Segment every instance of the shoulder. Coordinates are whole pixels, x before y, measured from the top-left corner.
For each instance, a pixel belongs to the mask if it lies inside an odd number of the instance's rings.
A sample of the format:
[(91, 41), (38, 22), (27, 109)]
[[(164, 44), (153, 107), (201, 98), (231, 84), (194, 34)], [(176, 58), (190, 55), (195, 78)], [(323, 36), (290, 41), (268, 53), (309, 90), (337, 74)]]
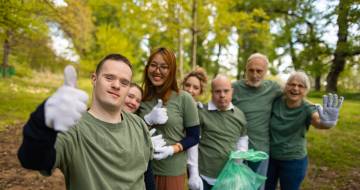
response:
[(125, 112), (122, 112), (123, 116), (123, 119), (130, 124), (136, 124), (136, 126), (141, 127), (147, 126), (146, 125), (142, 118), (135, 114), (127, 112), (123, 111)]
[(304, 102), (304, 106), (307, 112), (311, 114), (317, 111), (316, 109), (316, 105), (312, 102), (307, 99), (305, 99)]
[(232, 83), (232, 87), (235, 88), (239, 88), (244, 87), (245, 82), (244, 81), (243, 79), (239, 80), (238, 80)]

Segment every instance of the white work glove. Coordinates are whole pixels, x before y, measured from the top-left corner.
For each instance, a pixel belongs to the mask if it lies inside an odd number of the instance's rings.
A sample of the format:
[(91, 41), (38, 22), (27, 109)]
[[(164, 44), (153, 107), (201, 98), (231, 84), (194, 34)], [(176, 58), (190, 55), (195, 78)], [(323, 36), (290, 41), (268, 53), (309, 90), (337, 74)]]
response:
[(154, 157), (155, 160), (159, 160), (166, 159), (168, 157), (173, 155), (174, 153), (174, 148), (171, 146), (164, 146), (159, 148), (157, 149), (159, 150), (155, 150)]
[(52, 128), (56, 131), (66, 131), (70, 128), (74, 126), (77, 121), (81, 118), (82, 113), (86, 111), (87, 107), (87, 103), (88, 97), (87, 93), (81, 90), (75, 88), (76, 86), (77, 77), (76, 72), (74, 66), (68, 65), (64, 70), (64, 85), (57, 89), (57, 90), (53, 95), (49, 97), (44, 106), (45, 118), (45, 123), (48, 127)]
[[(248, 136), (243, 136), (241, 137), (240, 137), (236, 145), (236, 147), (237, 151), (241, 151), (244, 152), (248, 151)], [(235, 161), (239, 164), (241, 164), (243, 161), (243, 159), (238, 159)]]
[(198, 166), (189, 166), (189, 182), (188, 180), (189, 189), (194, 190), (203, 190), (203, 183), (201, 178), (199, 174)]
[(156, 125), (165, 124), (168, 119), (168, 117), (167, 113), (166, 108), (163, 108), (163, 103), (161, 99), (159, 99), (157, 105), (153, 108), (151, 112), (144, 116), (144, 119), (147, 124), (151, 126), (152, 125)]
[(316, 107), (320, 117), (320, 121), (322, 125), (329, 128), (336, 125), (338, 118), (339, 114), (339, 110), (341, 107), (344, 100), (344, 96), (338, 97), (337, 94), (331, 94), (331, 93), (328, 95), (324, 95), (323, 98), (323, 108), (321, 105), (317, 104)]
[(203, 188), (203, 184), (199, 174), (198, 165), (198, 144), (197, 144), (187, 150), (187, 156), (188, 156), (187, 160), (189, 171), (189, 179), (188, 181), (189, 189), (194, 190), (202, 190)]
[(155, 152), (159, 151), (160, 148), (166, 145), (166, 143), (161, 134), (159, 135), (154, 135), (156, 131), (156, 129), (154, 128), (150, 130), (151, 141)]

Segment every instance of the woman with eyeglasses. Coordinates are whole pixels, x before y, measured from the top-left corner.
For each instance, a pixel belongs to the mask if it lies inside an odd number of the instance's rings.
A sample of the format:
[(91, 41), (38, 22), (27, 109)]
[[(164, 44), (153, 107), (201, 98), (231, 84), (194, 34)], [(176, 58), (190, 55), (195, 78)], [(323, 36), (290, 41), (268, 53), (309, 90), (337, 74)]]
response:
[(167, 48), (161, 47), (152, 52), (144, 69), (144, 79), (143, 83), (144, 89), (144, 96), (138, 112), (140, 116), (144, 118), (145, 122), (150, 126), (156, 128), (158, 133), (161, 133), (167, 144), (155, 152), (152, 166), (155, 177), (155, 182), (157, 190), (181, 190), (185, 189), (186, 168), (186, 154), (184, 151), (191, 147), (199, 142), (199, 119), (195, 102), (189, 93), (179, 90), (176, 78), (176, 60), (174, 52)]
[(332, 94), (323, 97), (323, 108), (319, 105), (313, 105), (305, 100), (305, 98), (310, 89), (310, 84), (308, 76), (303, 72), (293, 72), (290, 76), (286, 83), (282, 97), (277, 98), (273, 103), (270, 125), (270, 159), (265, 190), (275, 190), (279, 180), (281, 190), (298, 190), (306, 174), (307, 166), (308, 162), (306, 144), (306, 133), (310, 125), (320, 129), (329, 129), (337, 124), (339, 110), (343, 102), (344, 98)]

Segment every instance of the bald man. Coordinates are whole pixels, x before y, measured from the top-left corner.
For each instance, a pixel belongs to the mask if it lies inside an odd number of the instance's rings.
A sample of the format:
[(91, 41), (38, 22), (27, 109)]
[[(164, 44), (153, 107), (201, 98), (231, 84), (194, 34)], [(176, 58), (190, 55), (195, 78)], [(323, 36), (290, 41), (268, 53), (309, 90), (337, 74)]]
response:
[(231, 102), (233, 91), (230, 80), (224, 75), (219, 75), (212, 80), (211, 86), (212, 100), (201, 109), (199, 109), (199, 113), (201, 130), (201, 139), (199, 145), (199, 171), (190, 171), (189, 185), (190, 189), (201, 189), (202, 185), (204, 190), (211, 189), (215, 183), (217, 178), (229, 157), (231, 151), (239, 150), (242, 151), (247, 151), (248, 145), (248, 139), (246, 133), (246, 120), (242, 111), (235, 107)]
[[(248, 58), (246, 66), (245, 79), (237, 81), (232, 84), (234, 91), (232, 98), (233, 105), (243, 111), (247, 120), (247, 132), (249, 139), (249, 148), (259, 151), (263, 151), (269, 153), (270, 140), (269, 131), (269, 127), (272, 104), (276, 97), (280, 96), (282, 92), (279, 84), (273, 81), (265, 80), (264, 79), (268, 71), (268, 66), (269, 62), (267, 57), (259, 53), (255, 53)], [(252, 162), (248, 162), (249, 167), (255, 172), (261, 175), (266, 176), (268, 165), (268, 159), (257, 163)], [(260, 189), (264, 189), (263, 185)]]

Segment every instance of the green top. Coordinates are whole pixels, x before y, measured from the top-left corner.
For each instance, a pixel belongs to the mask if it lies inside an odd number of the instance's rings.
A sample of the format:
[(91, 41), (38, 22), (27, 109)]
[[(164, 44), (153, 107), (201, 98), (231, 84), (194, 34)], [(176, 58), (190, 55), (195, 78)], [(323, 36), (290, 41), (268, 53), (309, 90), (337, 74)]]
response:
[(283, 98), (279, 96), (274, 102), (272, 110), (272, 115), (270, 125), (271, 142), (270, 145), (270, 156), (275, 159), (284, 160), (297, 159), (301, 159), (307, 155), (306, 144), (306, 138), (305, 136), (308, 128), (311, 123), (312, 114), (316, 111), (315, 106), (310, 104), (306, 102), (302, 102), (301, 106), (296, 108), (288, 108)]
[(262, 151), (269, 153), (269, 140), (270, 142), (269, 133), (269, 127), (271, 111), (272, 104), (275, 98), (281, 95), (282, 93), (280, 86), (276, 82), (268, 80), (264, 80), (260, 86), (261, 87), (256, 88), (246, 85), (244, 80), (240, 80), (233, 83), (234, 92), (233, 94), (232, 103), (238, 108), (243, 111), (246, 117), (247, 121), (247, 131), (249, 138), (249, 148)]
[(60, 168), (64, 175), (67, 189), (84, 189), (88, 190), (111, 189), (119, 189), (136, 190), (145, 189), (144, 178), (144, 173), (147, 169), (147, 165), (150, 159), (152, 152), (152, 148), (151, 141), (147, 127), (143, 120), (134, 114), (123, 112), (122, 114), (123, 120), (119, 123), (115, 124), (107, 123), (97, 119), (86, 111), (76, 126), (72, 128), (67, 132), (58, 134), (55, 145), (56, 153), (56, 161), (53, 168)]
[(199, 145), (199, 166), (200, 174), (208, 177), (215, 178), (219, 175), (226, 162), (229, 158), (230, 152), (236, 150), (236, 144), (241, 136), (246, 136), (246, 120), (243, 112), (235, 107), (232, 109), (225, 111), (209, 110), (206, 104), (203, 109), (199, 109), (199, 113), (201, 124), (201, 139)]
[[(185, 128), (190, 127), (199, 126), (199, 118), (197, 109), (196, 104), (191, 95), (184, 91), (177, 93), (174, 90), (165, 106), (167, 110), (168, 118), (167, 122), (163, 125), (152, 126), (157, 129), (157, 133), (162, 134), (164, 139), (168, 145), (172, 145), (176, 143), (181, 141), (185, 136)], [(182, 152), (174, 154), (174, 155), (162, 160), (152, 160), (153, 171), (155, 175), (166, 176), (177, 176), (185, 174), (186, 170), (186, 151), (182, 151)], [(154, 99), (150, 101), (146, 101), (142, 102), (140, 107), (138, 111), (139, 115), (143, 118), (146, 114), (150, 112), (157, 103), (158, 99)]]

